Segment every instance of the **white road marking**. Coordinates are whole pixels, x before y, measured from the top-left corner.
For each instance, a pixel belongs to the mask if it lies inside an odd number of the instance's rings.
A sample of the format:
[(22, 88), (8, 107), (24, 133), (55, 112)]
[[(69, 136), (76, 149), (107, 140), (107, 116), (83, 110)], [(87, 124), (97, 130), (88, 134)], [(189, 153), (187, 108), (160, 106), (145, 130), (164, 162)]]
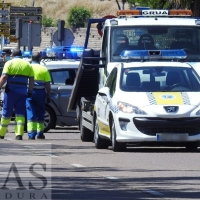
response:
[(30, 146), (37, 145), (52, 145), (52, 143), (34, 143), (36, 144), (32, 143), (26, 143), (26, 145), (32, 145)]
[(5, 138), (5, 140), (12, 141), (15, 139), (9, 138)]
[(44, 155), (51, 157), (58, 157), (56, 155), (50, 154), (41, 154)]
[(164, 196), (164, 194), (153, 190), (143, 190), (144, 192), (149, 193), (155, 196)]
[(105, 178), (113, 180), (120, 179), (118, 177), (106, 176), (104, 176)]
[(26, 148), (32, 148), (32, 146), (23, 146)]
[(73, 166), (77, 168), (84, 168), (85, 166), (78, 164), (70, 164)]

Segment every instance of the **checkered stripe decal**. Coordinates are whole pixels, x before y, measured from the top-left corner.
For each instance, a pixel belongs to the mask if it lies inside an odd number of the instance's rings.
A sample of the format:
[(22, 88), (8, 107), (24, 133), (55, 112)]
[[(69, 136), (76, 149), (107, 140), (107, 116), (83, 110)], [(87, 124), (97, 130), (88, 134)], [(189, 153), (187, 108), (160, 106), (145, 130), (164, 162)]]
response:
[(150, 105), (156, 105), (157, 103), (153, 94), (154, 93), (148, 92), (146, 93), (149, 101)]
[(190, 100), (187, 93), (185, 92), (181, 92), (182, 100), (183, 98), (183, 103), (186, 105), (190, 105), (190, 103), (191, 105)]
[(109, 105), (110, 106), (110, 110), (115, 113), (118, 113), (119, 111), (118, 107), (116, 105), (112, 105), (111, 101)]

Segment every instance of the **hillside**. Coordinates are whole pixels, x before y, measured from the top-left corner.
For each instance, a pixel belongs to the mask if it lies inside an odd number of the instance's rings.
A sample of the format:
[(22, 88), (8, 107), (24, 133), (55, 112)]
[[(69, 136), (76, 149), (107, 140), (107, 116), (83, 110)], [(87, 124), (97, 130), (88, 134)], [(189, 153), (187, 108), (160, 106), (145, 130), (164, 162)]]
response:
[(11, 3), (13, 7), (14, 6), (32, 6), (33, 2), (35, 7), (42, 7), (43, 9), (43, 14), (56, 20), (60, 19), (62, 20), (66, 20), (70, 9), (71, 8), (75, 6), (83, 6), (92, 11), (92, 17), (95, 18), (99, 18), (108, 15), (116, 15), (118, 8), (115, 0), (64, 0), (4, 0), (5, 3)]
[[(35, 7), (42, 7), (43, 11), (43, 14), (56, 20), (60, 19), (62, 20), (66, 20), (70, 9), (71, 8), (75, 6), (83, 6), (92, 11), (92, 17), (95, 18), (100, 18), (107, 15), (116, 15), (116, 13), (118, 9), (116, 2), (116, 0), (103, 0), (105, 1), (97, 0), (4, 0), (4, 3), (11, 3), (13, 7), (14, 6), (32, 6), (33, 2)], [(50, 46), (50, 39), (51, 41), (50, 33), (55, 32), (56, 28), (44, 28), (42, 29), (41, 40), (41, 46), (39, 47), (34, 47), (34, 50), (41, 50), (45, 48)], [(73, 45), (83, 45), (85, 40), (85, 36), (86, 30), (83, 28), (84, 29), (74, 30), (74, 34), (75, 38)], [(100, 47), (100, 43), (101, 39), (97, 32), (96, 28), (93, 29), (91, 35), (94, 38), (88, 46), (95, 49)], [(11, 46), (16, 47), (18, 43), (12, 43), (7, 46)]]

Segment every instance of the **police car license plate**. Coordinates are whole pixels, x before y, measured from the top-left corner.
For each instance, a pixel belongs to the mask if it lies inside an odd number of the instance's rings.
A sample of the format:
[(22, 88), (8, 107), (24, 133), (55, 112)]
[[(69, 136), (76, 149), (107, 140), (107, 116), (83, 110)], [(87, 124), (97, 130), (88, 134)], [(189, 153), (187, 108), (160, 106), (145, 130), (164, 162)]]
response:
[(171, 142), (175, 141), (173, 142), (178, 142), (187, 141), (188, 139), (188, 134), (186, 133), (180, 134), (164, 133), (157, 133), (156, 135), (157, 141), (162, 141)]

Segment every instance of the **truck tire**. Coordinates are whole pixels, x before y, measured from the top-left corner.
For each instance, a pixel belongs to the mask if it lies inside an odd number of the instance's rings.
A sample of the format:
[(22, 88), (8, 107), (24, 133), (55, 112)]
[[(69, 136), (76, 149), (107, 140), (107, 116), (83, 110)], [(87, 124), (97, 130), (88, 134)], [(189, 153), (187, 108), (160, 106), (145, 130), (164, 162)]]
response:
[(114, 152), (118, 152), (123, 151), (126, 149), (126, 143), (117, 142), (116, 139), (116, 132), (114, 120), (113, 119), (112, 126), (112, 133), (111, 137), (112, 141), (112, 148)]
[(107, 139), (102, 139), (99, 135), (99, 127), (97, 121), (97, 117), (95, 123), (95, 128), (94, 139), (95, 147), (98, 149), (107, 149), (109, 145), (109, 141), (105, 140)]
[(196, 151), (199, 145), (199, 143), (197, 142), (187, 142), (185, 145), (186, 150), (191, 151)]
[(83, 142), (92, 142), (94, 138), (94, 133), (93, 132), (82, 125), (82, 114), (80, 114), (80, 137)]

